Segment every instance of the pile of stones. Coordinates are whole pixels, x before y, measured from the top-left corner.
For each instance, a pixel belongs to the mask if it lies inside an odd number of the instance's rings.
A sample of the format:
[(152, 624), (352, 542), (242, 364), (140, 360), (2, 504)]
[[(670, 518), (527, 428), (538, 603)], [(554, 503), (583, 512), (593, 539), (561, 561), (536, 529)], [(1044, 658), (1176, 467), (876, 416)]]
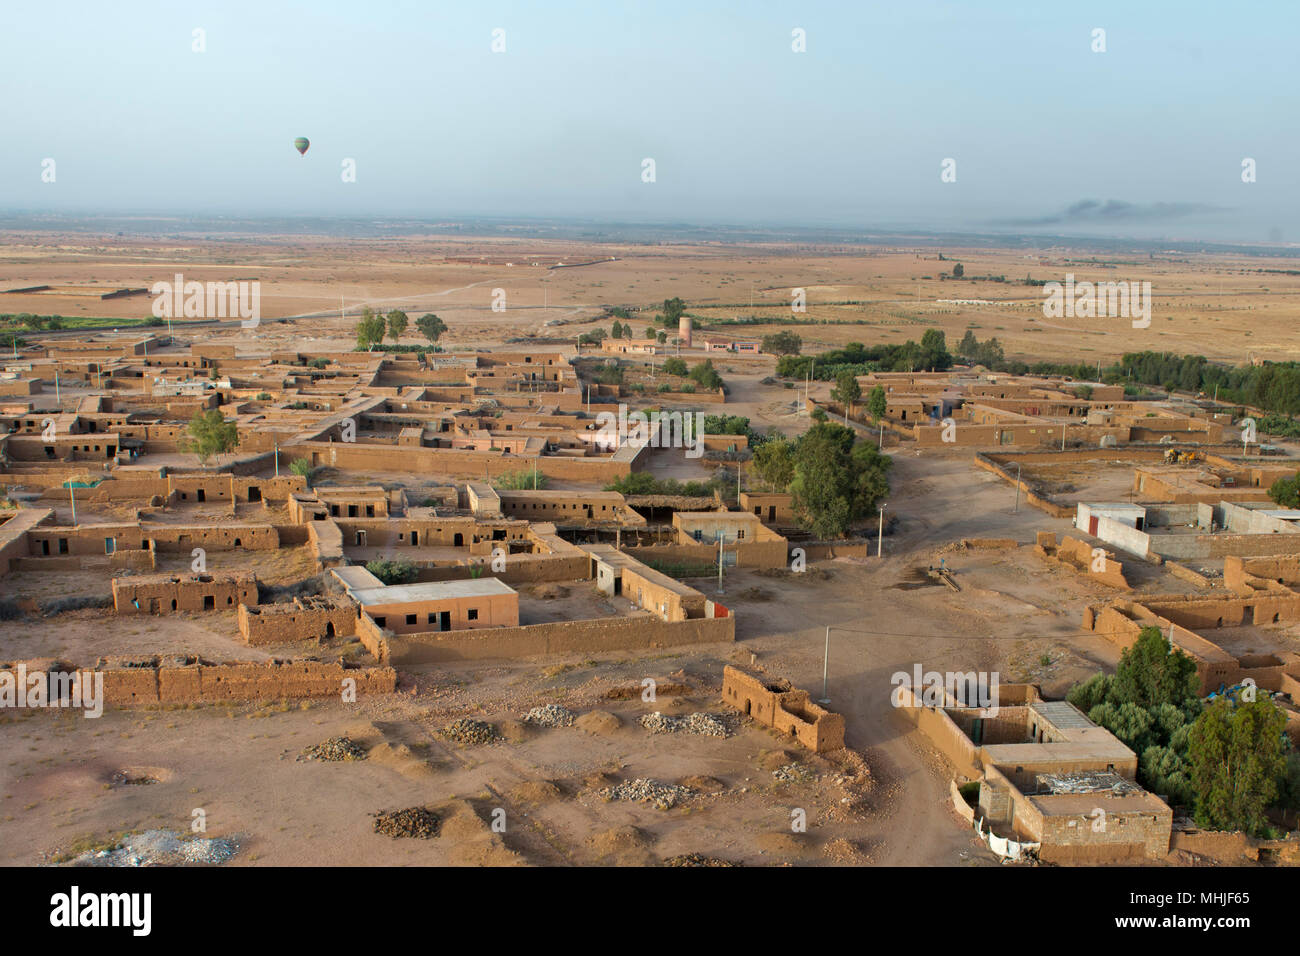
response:
[(685, 717), (675, 717), (657, 712), (643, 716), (639, 723), (652, 734), (671, 733), (688, 733), (698, 735), (725, 738), (732, 734), (732, 730), (722, 715), (706, 713), (693, 713)]
[(695, 795), (695, 791), (689, 787), (667, 784), (644, 778), (638, 778), (599, 791), (606, 800), (625, 800), (652, 803), (657, 809), (666, 810), (675, 806), (679, 801), (689, 799)]
[(492, 724), (471, 718), (461, 718), (447, 725), (442, 731), (442, 736), (449, 740), (465, 744), (482, 744), (489, 743), (502, 739), (496, 728)]
[(394, 811), (381, 812), (374, 814), (374, 832), (395, 838), (412, 837), (426, 839), (437, 836), (440, 823), (439, 816), (425, 807), (413, 807)]
[(526, 724), (531, 724), (546, 727), (565, 727), (572, 726), (577, 716), (573, 712), (557, 704), (549, 704), (532, 708), (523, 716), (522, 721)]
[(307, 748), (302, 752), (301, 759), (328, 761), (352, 761), (366, 759), (368, 752), (364, 747), (348, 737), (338, 736)]
[(664, 865), (670, 867), (734, 867), (739, 864), (719, 858), (709, 857), (696, 853), (688, 853), (671, 857), (664, 860)]
[(806, 766), (796, 763), (791, 763), (772, 771), (772, 775), (777, 781), (791, 783), (805, 783), (815, 781), (817, 777), (816, 773)]

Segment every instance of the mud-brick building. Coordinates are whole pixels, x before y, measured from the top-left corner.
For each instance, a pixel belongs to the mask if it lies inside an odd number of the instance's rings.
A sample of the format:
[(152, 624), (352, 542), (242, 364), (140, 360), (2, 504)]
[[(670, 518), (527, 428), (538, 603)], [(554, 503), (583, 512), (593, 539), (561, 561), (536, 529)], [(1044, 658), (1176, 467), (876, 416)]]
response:
[(807, 691), (794, 688), (787, 680), (764, 677), (727, 665), (724, 669), (723, 701), (761, 724), (788, 735), (811, 750), (819, 753), (841, 749), (844, 745), (845, 722), (842, 715), (830, 712), (812, 702)]
[(387, 586), (363, 567), (350, 566), (332, 570), (335, 577), (343, 583), (349, 595), (379, 628), (398, 634), (459, 630), (463, 629), (519, 626), (518, 593), (498, 579), (488, 578), (392, 585)]
[(119, 614), (162, 614), (189, 611), (216, 610), (235, 610), (241, 605), (257, 605), (259, 601), (258, 582), (251, 572), (219, 574), (172, 574), (114, 577), (112, 584), (114, 611)]

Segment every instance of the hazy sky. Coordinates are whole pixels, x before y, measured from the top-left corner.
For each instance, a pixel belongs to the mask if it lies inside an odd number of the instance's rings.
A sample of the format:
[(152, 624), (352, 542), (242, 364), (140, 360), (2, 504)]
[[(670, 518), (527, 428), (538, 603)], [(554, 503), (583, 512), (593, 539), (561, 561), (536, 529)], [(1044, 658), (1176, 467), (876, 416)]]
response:
[[(578, 217), (615, 220), (988, 229), (1244, 240), (1300, 240), (1299, 4), (1293, 2), (1065, 2), (1058, 0), (795, 2), (398, 2), (394, 0), (79, 2), (6, 3), (0, 30), (0, 209), (54, 212), (228, 213), (241, 215)], [(940, 182), (943, 159), (956, 159), (957, 182)], [(1245, 157), (1257, 160), (1257, 183), (1241, 182)], [(356, 183), (340, 181), (345, 157), (356, 160)], [(806, 30), (807, 52), (792, 52), (793, 29)], [(1094, 27), (1105, 29), (1106, 53), (1092, 53)], [(656, 183), (641, 182), (645, 157), (656, 161)], [(45, 158), (55, 159), (55, 183), (40, 181)], [(206, 52), (192, 52), (194, 28), (206, 31)], [(505, 53), (491, 52), (495, 28), (505, 30)], [(300, 134), (313, 143), (304, 158), (291, 145)]]

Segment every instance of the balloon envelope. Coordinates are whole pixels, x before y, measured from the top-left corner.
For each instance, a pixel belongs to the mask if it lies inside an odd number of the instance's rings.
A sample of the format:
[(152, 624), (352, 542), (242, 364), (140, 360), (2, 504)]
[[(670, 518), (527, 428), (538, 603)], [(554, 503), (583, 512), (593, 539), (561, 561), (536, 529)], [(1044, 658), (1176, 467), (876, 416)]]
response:
[(299, 137), (294, 140), (294, 146), (300, 154), (305, 154), (310, 145), (309, 140), (305, 137)]

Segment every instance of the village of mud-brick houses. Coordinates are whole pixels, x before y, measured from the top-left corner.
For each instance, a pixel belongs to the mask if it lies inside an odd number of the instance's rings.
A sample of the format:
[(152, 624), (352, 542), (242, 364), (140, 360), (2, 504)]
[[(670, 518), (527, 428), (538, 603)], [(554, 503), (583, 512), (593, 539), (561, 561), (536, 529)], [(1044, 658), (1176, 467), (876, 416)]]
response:
[[(735, 641), (737, 611), (666, 572), (676, 567), (788, 568), (794, 546), (806, 560), (872, 560), (875, 541), (816, 542), (799, 529), (788, 493), (752, 488), (736, 499), (624, 495), (600, 488), (679, 450), (615, 438), (598, 428), (598, 416), (640, 399), (624, 387), (583, 380), (580, 364), (561, 351), (449, 353), (242, 353), (231, 345), (183, 345), (162, 334), (102, 335), (17, 348), (0, 376), (0, 482), (8, 495), (0, 517), (0, 579), (74, 572), (120, 617), (233, 611), (240, 642), (254, 649), (297, 647), (296, 656), (253, 660), (155, 652), (143, 638), (137, 653), (97, 658), (109, 707), (334, 696), (346, 682), (360, 695), (392, 693), (404, 665), (662, 648)], [(1300, 519), (1267, 499), (1271, 481), (1296, 474), (1296, 462), (1241, 446), (1233, 411), (1200, 400), (1130, 400), (1121, 387), (958, 370), (946, 373), (883, 373), (861, 377), (863, 392), (881, 384), (889, 400), (879, 439), (884, 445), (966, 458), (1057, 524), (1028, 543), (1011, 538), (962, 541), (963, 549), (1018, 549), (1110, 596), (1087, 605), (1080, 625), (1122, 649), (1153, 625), (1196, 662), (1203, 695), (1251, 682), (1288, 709), (1288, 733), (1299, 738), (1300, 659), (1259, 626), (1300, 620)], [(906, 688), (899, 711), (943, 754), (952, 771), (953, 809), (1003, 858), (1085, 861), (1161, 856), (1196, 838), (1175, 828), (1168, 804), (1136, 783), (1137, 755), (1066, 702), (1043, 700), (1037, 686), (1004, 684), (996, 712)], [(845, 746), (844, 721), (780, 679), (729, 667), (721, 677), (723, 702), (818, 752)], [(1097, 462), (1132, 473), (1124, 501), (1061, 495), (1035, 473)], [(539, 620), (527, 590), (582, 581), (616, 603), (617, 611), (574, 620)], [(201, 468), (184, 452), (188, 421), (214, 408), (237, 425), (238, 448)], [(313, 588), (269, 586), (255, 569), (287, 550), (306, 553)], [(378, 559), (413, 564), (411, 580), (387, 584), (365, 566)], [(725, 402), (725, 394), (687, 395), (652, 392), (664, 409)], [(301, 653), (302, 642), (351, 640), (360, 650), (344, 656)], [(16, 613), (58, 615), (59, 602), (5, 597)], [(499, 478), (542, 474), (556, 489), (498, 488)], [(701, 436), (705, 449), (744, 450), (744, 435)], [(1177, 588), (1136, 592), (1131, 578), (1154, 575)], [(805, 405), (842, 418), (847, 409), (809, 394)], [(51, 670), (52, 661), (33, 659), (0, 666)], [(348, 476), (376, 474), (420, 482), (361, 481)]]

